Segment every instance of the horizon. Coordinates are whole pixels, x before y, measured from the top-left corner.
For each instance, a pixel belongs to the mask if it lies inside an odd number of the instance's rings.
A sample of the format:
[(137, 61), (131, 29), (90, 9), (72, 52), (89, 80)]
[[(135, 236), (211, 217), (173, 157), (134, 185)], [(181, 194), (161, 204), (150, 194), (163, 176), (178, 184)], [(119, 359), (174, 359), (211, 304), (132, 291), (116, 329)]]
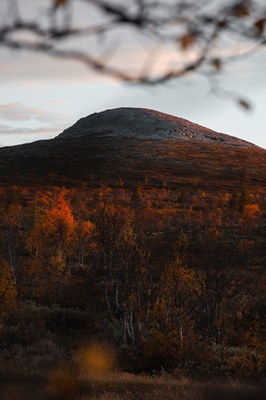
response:
[(164, 112), (158, 110), (145, 107), (121, 106), (123, 107), (109, 108), (104, 110), (93, 112), (90, 114), (79, 118), (72, 124), (64, 128), (56, 134), (49, 137), (45, 137), (37, 138), (31, 141), (30, 139), (24, 142), (20, 143), (10, 144), (4, 145), (0, 145), (0, 148), (9, 147), (14, 147), (19, 145), (28, 144), (44, 140), (51, 140), (56, 138), (62, 134), (66, 130), (70, 128), (83, 119), (91, 116), (95, 114), (99, 114), (103, 113), (107, 111), (112, 111), (120, 109), (138, 109), (152, 111), (179, 119), (180, 119), (206, 129), (216, 133), (231, 137), (248, 143), (265, 150), (265, 148), (249, 140), (244, 139), (239, 136), (229, 134), (225, 132), (217, 131), (213, 129), (198, 123), (185, 118)]

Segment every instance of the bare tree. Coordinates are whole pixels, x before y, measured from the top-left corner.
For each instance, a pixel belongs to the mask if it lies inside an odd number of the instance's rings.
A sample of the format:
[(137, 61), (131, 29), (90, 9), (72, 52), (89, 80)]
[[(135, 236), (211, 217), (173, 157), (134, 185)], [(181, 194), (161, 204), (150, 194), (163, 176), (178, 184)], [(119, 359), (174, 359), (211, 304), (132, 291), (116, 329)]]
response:
[[(1, 4), (0, 35), (0, 46), (12, 49), (45, 53), (58, 58), (76, 60), (85, 64), (90, 69), (123, 81), (145, 84), (162, 84), (192, 73), (205, 76), (216, 94), (221, 94), (222, 90), (218, 85), (216, 77), (224, 70), (224, 65), (265, 49), (266, 39), (266, 4), (264, 0), (108, 0), (43, 0), (38, 2), (30, 0), (7, 0)], [(237, 101), (245, 108), (249, 108), (249, 103), (237, 97)]]

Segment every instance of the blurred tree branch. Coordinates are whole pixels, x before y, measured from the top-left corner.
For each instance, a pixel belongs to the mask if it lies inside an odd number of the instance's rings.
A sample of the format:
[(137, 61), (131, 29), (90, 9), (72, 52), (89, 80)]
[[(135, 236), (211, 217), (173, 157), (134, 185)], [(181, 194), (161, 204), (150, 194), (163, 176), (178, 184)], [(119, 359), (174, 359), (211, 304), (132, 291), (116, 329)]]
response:
[[(12, 49), (45, 53), (58, 58), (76, 60), (83, 63), (91, 69), (123, 81), (154, 85), (161, 84), (192, 73), (198, 73), (210, 80), (211, 88), (216, 81), (213, 77), (223, 72), (227, 64), (253, 52), (265, 49), (266, 39), (266, 4), (264, 0), (240, 0), (236, 1), (202, 0), (119, 0), (46, 0), (32, 3), (29, 15), (24, 13), (25, 1), (6, 0), (4, 7), (6, 18), (0, 21), (0, 46)], [(237, 100), (246, 109), (248, 104), (242, 99)]]

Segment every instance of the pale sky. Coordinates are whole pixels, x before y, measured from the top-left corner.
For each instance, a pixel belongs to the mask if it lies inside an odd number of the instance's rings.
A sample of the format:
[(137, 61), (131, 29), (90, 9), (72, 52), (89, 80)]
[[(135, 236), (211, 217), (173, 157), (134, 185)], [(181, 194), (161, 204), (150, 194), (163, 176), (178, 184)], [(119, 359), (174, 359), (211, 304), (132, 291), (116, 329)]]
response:
[[(217, 131), (238, 137), (266, 148), (266, 54), (265, 50), (250, 57), (229, 65), (225, 69), (220, 78), (220, 83), (223, 88), (234, 92), (251, 103), (252, 109), (246, 111), (229, 98), (221, 99), (210, 93), (210, 89), (205, 79), (195, 76), (186, 77), (162, 86), (151, 87), (122, 83), (91, 72), (83, 65), (73, 61), (60, 60), (44, 55), (0, 48), (0, 146), (6, 146), (20, 144), (54, 137), (81, 118), (96, 112), (119, 107), (138, 107), (149, 108), (189, 120)], [(126, 50), (118, 57), (130, 57), (130, 51)]]

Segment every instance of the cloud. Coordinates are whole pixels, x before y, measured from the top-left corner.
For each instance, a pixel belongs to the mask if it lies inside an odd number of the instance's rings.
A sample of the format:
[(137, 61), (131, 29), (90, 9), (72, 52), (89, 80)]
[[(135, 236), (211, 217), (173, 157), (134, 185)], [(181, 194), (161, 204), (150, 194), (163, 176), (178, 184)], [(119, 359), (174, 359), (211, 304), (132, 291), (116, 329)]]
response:
[(49, 112), (48, 112), (44, 110), (33, 107), (31, 107), (21, 103), (10, 103), (8, 104), (0, 104), (0, 118), (2, 118), (9, 121), (23, 121), (36, 120), (42, 122), (47, 119), (48, 115), (49, 117)]
[(45, 126), (37, 128), (27, 128), (23, 127), (19, 128), (3, 124), (0, 124), (0, 135), (26, 135), (24, 136), (32, 135), (39, 136), (56, 135), (60, 133), (62, 131), (59, 129), (57, 129)]
[[(188, 52), (181, 51), (176, 42), (171, 45), (151, 37), (141, 30), (133, 29), (125, 24), (103, 36), (81, 36), (56, 43), (56, 48), (88, 51), (98, 60), (106, 59), (108, 65), (119, 68), (123, 71), (137, 75), (151, 72), (152, 76), (156, 76), (175, 68), (179, 68), (196, 58), (196, 50), (191, 48)], [(0, 81), (2, 86), (17, 86), (24, 87), (44, 85), (48, 86), (56, 84), (79, 85), (95, 82), (110, 82), (112, 78), (95, 72), (81, 62), (66, 58), (58, 58), (36, 52), (1, 49)], [(98, 20), (97, 13), (101, 16), (100, 20), (108, 21), (105, 14), (95, 12), (98, 8), (88, 2), (77, 2), (72, 17), (72, 23), (78, 27), (86, 25), (92, 20), (94, 25)], [(48, 18), (47, 10), (50, 6), (51, 1), (44, 0), (37, 6), (35, 0), (24, 0), (20, 8), (22, 15), (38, 22)], [(235, 47), (235, 41), (231, 41), (227, 37), (221, 43), (221, 47), (214, 45), (213, 52), (214, 57), (230, 56), (239, 54), (240, 47)], [(238, 68), (230, 72), (235, 74), (244, 73), (244, 63)], [(2, 8), (8, 10), (7, 2), (3, 2)], [(24, 33), (20, 31), (17, 35), (19, 39)], [(0, 14), (4, 15), (0, 8)], [(90, 14), (90, 21), (87, 20)], [(260, 69), (263, 75), (264, 70)]]
[(2, 86), (26, 88), (33, 87), (33, 88), (42, 86), (51, 87), (51, 85), (63, 85), (67, 84), (72, 86), (82, 84), (90, 83), (98, 81), (105, 82), (110, 80), (110, 78), (100, 74), (96, 74), (82, 63), (78, 61), (58, 59), (46, 54), (37, 53), (25, 51), (20, 52), (8, 51), (5, 49), (0, 49), (0, 56), (1, 60), (0, 71), (0, 81)]
[[(53, 102), (47, 102), (42, 105), (42, 107), (33, 107), (29, 105), (18, 102), (8, 103), (4, 104), (0, 104), (0, 123), (4, 121), (10, 122), (14, 125), (22, 122), (27, 124), (27, 128), (19, 127), (23, 131), (25, 128), (25, 131), (32, 128), (39, 129), (39, 125), (44, 125), (49, 126), (49, 129), (54, 128), (62, 128), (66, 123), (69, 117), (65, 113), (50, 111), (49, 108), (55, 108), (57, 103)], [(11, 126), (3, 125), (9, 132), (16, 128)]]
[[(80, 37), (69, 39), (62, 43), (57, 44), (57, 48), (65, 51), (69, 49), (87, 52), (100, 62), (106, 60), (107, 65), (125, 72), (134, 76), (144, 75), (149, 73), (154, 77), (175, 69), (181, 69), (189, 63), (195, 61), (201, 52), (200, 45), (191, 48), (183, 52), (177, 44), (156, 42), (140, 31), (131, 30), (125, 27), (120, 27), (113, 32), (109, 32), (101, 42), (94, 37)], [(80, 61), (69, 58), (59, 58), (35, 51), (19, 51), (1, 48), (0, 53), (1, 60), (0, 71), (0, 82), (2, 86), (31, 87), (58, 85), (66, 85), (70, 86), (96, 83), (109, 83), (117, 80), (93, 70)], [(211, 53), (214, 58), (232, 57), (240, 63), (238, 68), (234, 67), (237, 63), (229, 62), (228, 66), (234, 65), (230, 71), (234, 75), (244, 74), (249, 66), (249, 61), (243, 60), (241, 53), (247, 49), (245, 42), (243, 47), (227, 40), (219, 46), (214, 46)], [(260, 73), (264, 75), (265, 55), (264, 57)], [(83, 19), (83, 15), (78, 12), (79, 18)]]
[(0, 135), (10, 135), (23, 134), (27, 133), (25, 128), (24, 128), (17, 130), (17, 129), (10, 126), (4, 124), (0, 124)]
[(0, 147), (17, 145), (20, 144), (29, 143), (38, 140), (52, 139), (60, 133), (62, 132), (62, 129), (57, 129), (46, 126), (42, 126), (37, 128), (15, 127), (5, 124), (0, 124), (0, 139), (1, 137)]

